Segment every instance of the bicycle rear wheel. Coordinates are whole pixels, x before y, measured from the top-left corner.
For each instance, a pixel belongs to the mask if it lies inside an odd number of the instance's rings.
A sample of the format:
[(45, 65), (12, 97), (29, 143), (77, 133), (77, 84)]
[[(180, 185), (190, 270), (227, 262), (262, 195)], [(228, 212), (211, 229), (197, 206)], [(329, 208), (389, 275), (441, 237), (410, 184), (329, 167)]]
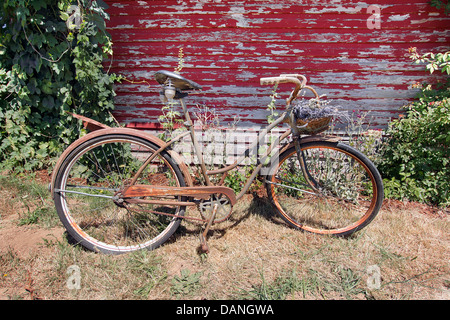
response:
[[(89, 139), (76, 148), (65, 158), (55, 179), (54, 192), (54, 200), (58, 215), (70, 235), (79, 243), (90, 250), (111, 254), (125, 253), (145, 248), (152, 249), (162, 244), (173, 234), (180, 224), (180, 218), (157, 214), (161, 212), (180, 216), (184, 215), (185, 207), (177, 205), (134, 204), (122, 202), (117, 195), (129, 184), (137, 171), (159, 147), (144, 139), (125, 134), (110, 134)], [(143, 171), (135, 184), (141, 184), (165, 186), (186, 186), (181, 171), (168, 153), (162, 151)], [(163, 200), (180, 201), (182, 197), (171, 197)]]
[(279, 162), (273, 165), (266, 183), (269, 198), (280, 215), (289, 225), (313, 233), (343, 236), (349, 235), (367, 226), (374, 218), (381, 208), (383, 197), (383, 189), (381, 176), (371, 161), (361, 153), (353, 148), (341, 143), (322, 141), (308, 142), (301, 145), (301, 156), (305, 165), (303, 171), (294, 146), (279, 155)]

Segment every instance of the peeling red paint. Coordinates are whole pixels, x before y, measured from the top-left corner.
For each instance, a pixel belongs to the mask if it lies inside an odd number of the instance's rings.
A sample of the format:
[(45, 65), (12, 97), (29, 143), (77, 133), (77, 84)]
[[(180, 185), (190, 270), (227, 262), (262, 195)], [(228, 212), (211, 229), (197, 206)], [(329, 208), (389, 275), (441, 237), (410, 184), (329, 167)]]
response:
[[(305, 74), (320, 94), (324, 94), (336, 104), (347, 110), (370, 110), (374, 116), (378, 127), (384, 127), (400, 108), (414, 97), (415, 92), (409, 89), (411, 84), (425, 80), (436, 81), (435, 77), (427, 76), (422, 67), (412, 64), (408, 57), (408, 48), (415, 45), (419, 52), (448, 50), (450, 37), (448, 29), (450, 19), (444, 13), (430, 6), (427, 0), (378, 0), (374, 3), (366, 1), (308, 1), (280, 0), (266, 1), (178, 0), (154, 1), (106, 0), (111, 18), (107, 25), (114, 44), (114, 55), (110, 70), (137, 82), (146, 81), (150, 84), (124, 82), (116, 86), (117, 95), (115, 116), (122, 122), (133, 123), (139, 127), (147, 127), (141, 123), (154, 123), (150, 127), (156, 127), (161, 104), (157, 93), (159, 89), (152, 74), (159, 69), (173, 70), (177, 65), (179, 47), (184, 49), (185, 63), (182, 74), (204, 86), (204, 92), (192, 96), (188, 102), (215, 107), (220, 117), (229, 122), (236, 116), (241, 116), (241, 124), (264, 123), (268, 114), (266, 107), (269, 102), (270, 87), (259, 85), (259, 78), (293, 71)], [(367, 21), (373, 14), (366, 9), (371, 5), (379, 6), (380, 12), (379, 29), (369, 29)], [(289, 86), (281, 85), (280, 96), (288, 94)], [(281, 97), (277, 106), (282, 107)]]

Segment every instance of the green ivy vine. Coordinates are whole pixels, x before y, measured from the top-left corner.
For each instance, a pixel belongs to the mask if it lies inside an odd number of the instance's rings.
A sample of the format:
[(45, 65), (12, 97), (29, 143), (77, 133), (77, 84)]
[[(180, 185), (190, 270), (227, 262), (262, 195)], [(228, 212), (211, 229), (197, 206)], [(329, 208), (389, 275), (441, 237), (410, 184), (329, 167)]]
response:
[(4, 0), (0, 6), (0, 161), (2, 169), (14, 169), (19, 172), (44, 168), (51, 164), (67, 145), (78, 137), (82, 128), (80, 122), (68, 114), (68, 112), (78, 113), (109, 124), (114, 122), (110, 111), (114, 108), (113, 101), (114, 93), (113, 84), (119, 77), (104, 70), (103, 60), (112, 54), (112, 42), (106, 31), (105, 22), (109, 17), (105, 11), (107, 7), (103, 1), (37, 0)]

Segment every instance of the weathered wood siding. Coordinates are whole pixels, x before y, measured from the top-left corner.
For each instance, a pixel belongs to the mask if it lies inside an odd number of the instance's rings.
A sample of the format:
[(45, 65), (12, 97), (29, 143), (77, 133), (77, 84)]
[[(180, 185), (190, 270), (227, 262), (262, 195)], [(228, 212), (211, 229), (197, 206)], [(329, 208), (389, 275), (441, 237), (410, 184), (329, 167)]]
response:
[[(107, 0), (111, 18), (107, 25), (113, 41), (114, 56), (110, 71), (125, 75), (130, 81), (146, 81), (150, 84), (124, 82), (117, 86), (115, 117), (131, 126), (137, 123), (157, 123), (161, 105), (157, 92), (159, 88), (153, 77), (154, 72), (161, 69), (173, 70), (178, 65), (178, 50), (183, 47), (185, 59), (182, 75), (203, 85), (204, 91), (187, 102), (213, 106), (224, 121), (231, 121), (234, 116), (239, 116), (244, 126), (266, 122), (268, 98), (272, 87), (259, 85), (259, 78), (294, 72), (305, 74), (309, 79), (309, 83), (339, 106), (348, 110), (371, 110), (375, 126), (382, 127), (416, 94), (409, 86), (428, 77), (421, 66), (413, 65), (408, 57), (408, 47), (416, 46), (420, 52), (449, 50), (449, 20), (444, 13), (430, 6), (429, 0), (325, 1), (276, 0), (266, 1), (179, 0), (155, 1)], [(279, 87), (279, 93), (286, 94), (291, 88), (285, 84)], [(282, 108), (281, 98), (277, 107)], [(379, 8), (380, 16), (374, 16)]]

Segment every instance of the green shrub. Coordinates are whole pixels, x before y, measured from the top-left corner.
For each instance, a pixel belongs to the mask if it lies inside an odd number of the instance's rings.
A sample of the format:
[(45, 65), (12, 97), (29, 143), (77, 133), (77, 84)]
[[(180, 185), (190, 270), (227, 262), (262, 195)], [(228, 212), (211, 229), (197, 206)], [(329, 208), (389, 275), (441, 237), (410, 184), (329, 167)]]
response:
[[(433, 87), (425, 84), (421, 88), (417, 101), (405, 107), (405, 114), (398, 119), (391, 122), (387, 131), (389, 138), (383, 145), (381, 161), (379, 167), (384, 177), (384, 181), (387, 197), (396, 198), (407, 198), (411, 200), (446, 206), (450, 204), (449, 196), (450, 182), (450, 155), (449, 151), (450, 139), (450, 101), (449, 78), (444, 82)], [(415, 61), (427, 63), (427, 68), (431, 73), (438, 69), (446, 73), (450, 72), (449, 64), (450, 58), (448, 53), (434, 55), (430, 53), (419, 56), (413, 47), (410, 51)]]
[(106, 31), (104, 19), (108, 18), (102, 1), (94, 1), (80, 0), (76, 2), (80, 9), (81, 18), (75, 27), (74, 13), (69, 10), (71, 4), (71, 0), (4, 0), (0, 6), (0, 161), (3, 168), (21, 170), (33, 170), (48, 165), (51, 160), (62, 151), (65, 146), (76, 138), (80, 128), (79, 122), (68, 115), (66, 111), (77, 113), (112, 124), (112, 117), (109, 111), (113, 109), (113, 100), (114, 92), (112, 86), (116, 75), (108, 75), (103, 69), (102, 61), (111, 51), (112, 44)]

